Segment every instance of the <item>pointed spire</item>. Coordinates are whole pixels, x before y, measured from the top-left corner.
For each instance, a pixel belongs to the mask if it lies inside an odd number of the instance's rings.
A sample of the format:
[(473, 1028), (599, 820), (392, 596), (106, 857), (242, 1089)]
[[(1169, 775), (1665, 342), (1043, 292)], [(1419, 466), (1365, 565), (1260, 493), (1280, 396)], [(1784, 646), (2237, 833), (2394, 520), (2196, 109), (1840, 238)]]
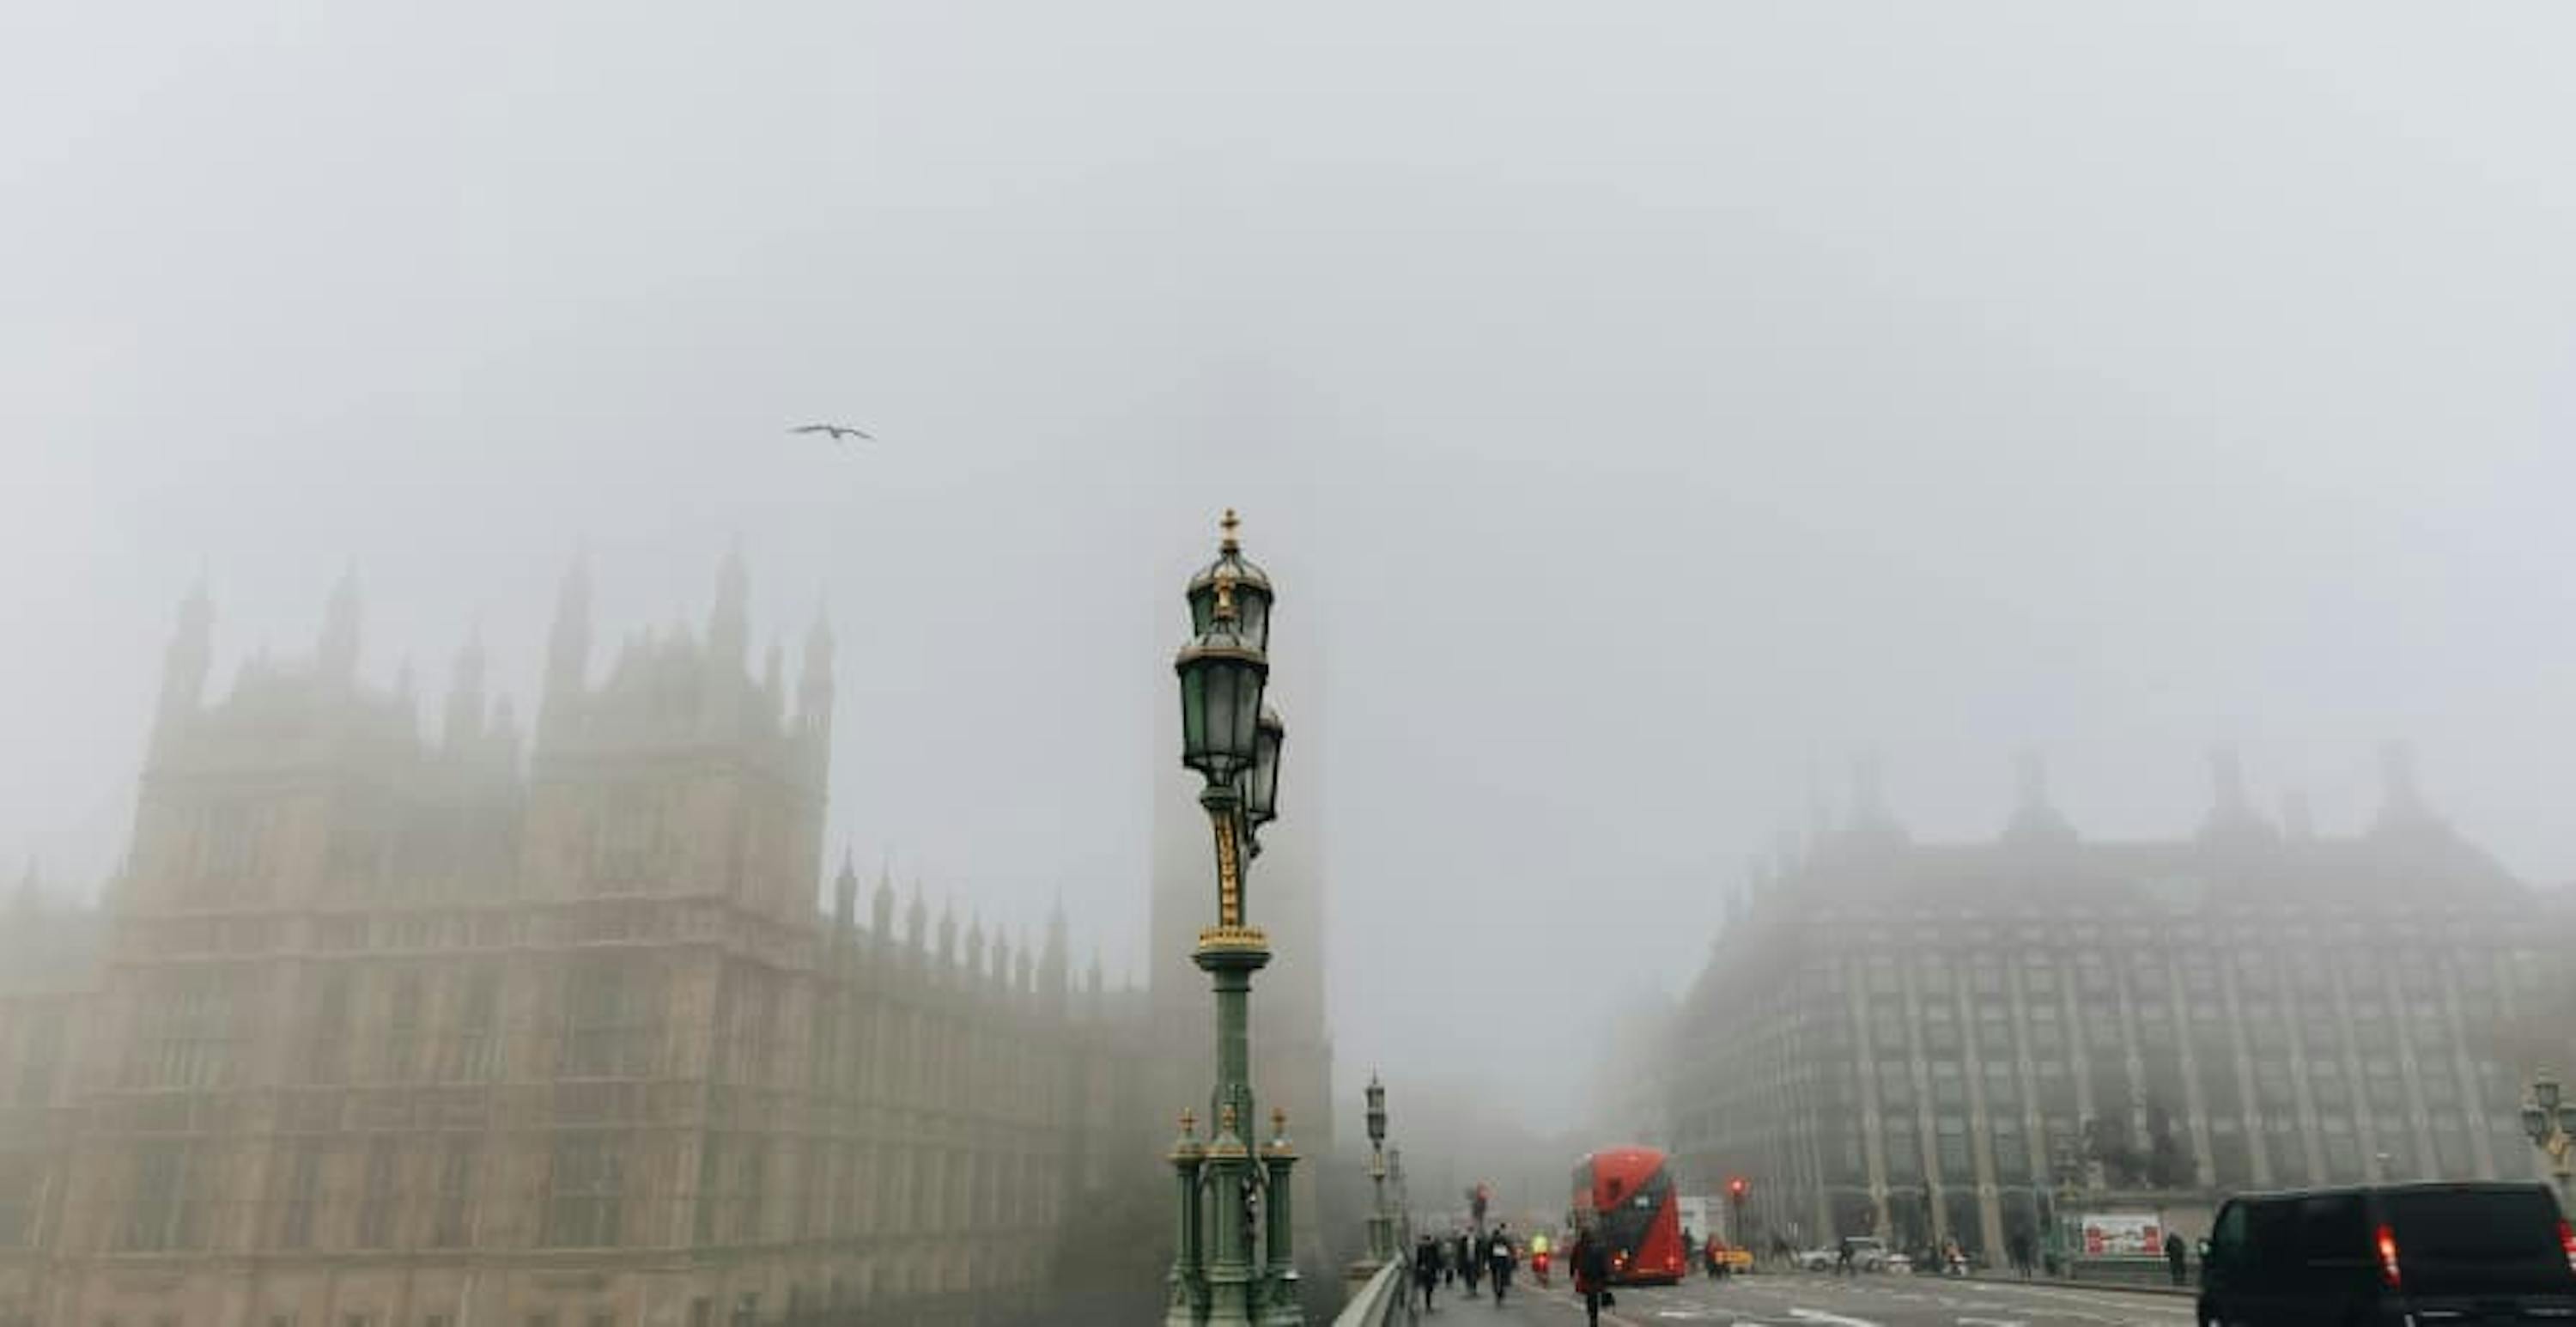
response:
[(942, 960), (953, 965), (956, 956), (958, 931), (954, 910), (953, 893), (943, 904), (938, 931), (938, 953)]
[(360, 598), (355, 567), (353, 563), (346, 569), (329, 596), (317, 649), (317, 671), (324, 679), (343, 683), (353, 681), (360, 648)]
[(453, 666), (442, 718), (443, 747), (450, 756), (462, 755), (482, 737), (485, 720), (485, 701), (484, 688), (486, 660), (480, 637), (479, 618), (469, 629), (466, 642), (460, 649)]
[(177, 617), (177, 637), (183, 638), (203, 636), (210, 631), (213, 619), (209, 582), (203, 566), (182, 600)]
[(1884, 793), (1881, 768), (1877, 755), (1865, 753), (1853, 759), (1851, 767), (1851, 793), (1850, 824), (1856, 837), (1873, 841), (1903, 840), (1904, 832), (1889, 809)]
[(1039, 988), (1053, 999), (1061, 999), (1070, 989), (1069, 927), (1060, 889), (1050, 910), (1046, 926), (1044, 947), (1039, 974)]
[(798, 723), (804, 730), (828, 737), (835, 686), (833, 676), (836, 648), (827, 613), (819, 604), (816, 616), (806, 636), (799, 680)]
[(910, 903), (907, 910), (906, 929), (910, 948), (917, 952), (926, 952), (927, 928), (927, 912), (921, 881), (916, 878)]
[(890, 876), (890, 861), (883, 863), (871, 902), (871, 928), (878, 945), (890, 944), (893, 938), (894, 893)]
[[(550, 747), (578, 731), (580, 711), (585, 691), (590, 641), (590, 585), (585, 554), (577, 550), (559, 585), (555, 613), (549, 632), (543, 692), (540, 698), (538, 737), (540, 747)], [(621, 654), (621, 668), (633, 657), (636, 648), (631, 636)]]
[(2239, 755), (2233, 746), (2223, 745), (2212, 750), (2209, 757), (2212, 786), (2212, 805), (2201, 832), (2204, 839), (2227, 838), (2250, 841), (2275, 839), (2278, 833), (2255, 809), (2248, 793)]
[(162, 684), (151, 741), (154, 752), (164, 751), (200, 710), (211, 661), (212, 606), (203, 570), (179, 605), (173, 634), (165, 649)]
[(740, 539), (737, 535), (730, 545), (719, 568), (717, 598), (710, 616), (707, 632), (710, 656), (730, 674), (742, 668), (748, 643), (748, 575)]
[(2027, 842), (2067, 842), (2076, 837), (2073, 829), (2050, 802), (2045, 758), (2036, 749), (2024, 749), (2017, 758), (2018, 805), (2005, 833), (2006, 839)]
[(2381, 804), (2374, 827), (2383, 831), (2407, 828), (2434, 828), (2442, 823), (2423, 798), (2418, 782), (2414, 752), (2410, 744), (2403, 741), (2392, 741), (2383, 745), (2380, 752), (2381, 784)]
[(851, 850), (845, 843), (844, 859), (834, 879), (834, 916), (836, 937), (844, 935), (856, 926), (856, 897), (859, 885)]

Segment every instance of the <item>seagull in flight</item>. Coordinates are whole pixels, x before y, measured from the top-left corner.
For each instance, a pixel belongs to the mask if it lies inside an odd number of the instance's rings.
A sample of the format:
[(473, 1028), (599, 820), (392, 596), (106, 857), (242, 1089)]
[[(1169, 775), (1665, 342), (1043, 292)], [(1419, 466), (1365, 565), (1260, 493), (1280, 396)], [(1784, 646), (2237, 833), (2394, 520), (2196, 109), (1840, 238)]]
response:
[(846, 438), (853, 437), (867, 441), (874, 441), (873, 436), (859, 429), (828, 423), (813, 423), (789, 429), (790, 434), (826, 434), (837, 444), (843, 443)]

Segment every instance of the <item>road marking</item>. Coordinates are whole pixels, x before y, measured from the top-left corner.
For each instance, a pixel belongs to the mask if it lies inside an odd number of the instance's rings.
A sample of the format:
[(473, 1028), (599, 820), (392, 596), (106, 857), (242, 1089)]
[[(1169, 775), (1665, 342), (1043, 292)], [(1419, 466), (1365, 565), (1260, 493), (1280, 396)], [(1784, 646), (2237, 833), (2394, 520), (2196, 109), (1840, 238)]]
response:
[(1826, 1324), (1830, 1327), (1883, 1327), (1878, 1323), (1864, 1319), (1850, 1317), (1814, 1309), (1792, 1306), (1787, 1311), (1790, 1315), (1807, 1322)]
[(1960, 1327), (2027, 1327), (2027, 1323), (2022, 1320), (1998, 1319), (1981, 1317), (1963, 1316), (1956, 1319)]

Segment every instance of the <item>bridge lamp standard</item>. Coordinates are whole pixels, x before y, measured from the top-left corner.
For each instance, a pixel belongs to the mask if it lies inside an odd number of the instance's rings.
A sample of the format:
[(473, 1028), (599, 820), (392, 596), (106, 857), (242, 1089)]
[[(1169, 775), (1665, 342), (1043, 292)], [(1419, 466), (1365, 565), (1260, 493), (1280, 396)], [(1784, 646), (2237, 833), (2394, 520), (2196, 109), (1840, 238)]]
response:
[[(1186, 591), (1192, 635), (1175, 660), (1181, 703), (1182, 763), (1203, 777), (1198, 802), (1209, 817), (1217, 871), (1217, 924), (1201, 931), (1191, 960), (1210, 976), (1217, 1007), (1217, 1079), (1210, 1098), (1216, 1134), (1201, 1144), (1189, 1124), (1168, 1157), (1180, 1179), (1178, 1241), (1165, 1318), (1166, 1327), (1303, 1324), (1293, 1260), (1289, 1177), (1298, 1155), (1287, 1137), (1285, 1111), (1272, 1111), (1273, 1136), (1256, 1150), (1244, 1140), (1256, 1117), (1249, 1075), (1249, 1001), (1252, 978), (1272, 957), (1265, 934), (1247, 921), (1248, 866), (1259, 853), (1258, 830), (1275, 820), (1284, 724), (1265, 699), (1273, 590), (1267, 574), (1242, 556), (1236, 515), (1226, 511), (1218, 557), (1193, 577)], [(1201, 1192), (1212, 1210), (1199, 1210)]]
[(2519, 1111), (2524, 1130), (2537, 1149), (2547, 1156), (2563, 1202), (2567, 1198), (2571, 1175), (2576, 1175), (2576, 1104), (2562, 1100), (2562, 1086), (2552, 1071), (2544, 1067), (2537, 1071)]
[(1388, 1169), (1384, 1148), (1387, 1122), (1384, 1086), (1374, 1071), (1365, 1091), (1367, 1132), (1372, 1147), (1368, 1171), (1373, 1186), (1373, 1205), (1369, 1223), (1369, 1253), (1372, 1260), (1381, 1265), (1393, 1257), (1392, 1226), (1385, 1200), (1385, 1185)]

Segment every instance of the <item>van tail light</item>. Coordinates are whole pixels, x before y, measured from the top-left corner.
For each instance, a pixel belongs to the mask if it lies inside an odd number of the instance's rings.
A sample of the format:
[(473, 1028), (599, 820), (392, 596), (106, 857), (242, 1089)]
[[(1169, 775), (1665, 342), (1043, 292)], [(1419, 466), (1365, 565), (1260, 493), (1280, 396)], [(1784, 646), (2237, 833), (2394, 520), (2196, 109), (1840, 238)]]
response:
[(2576, 1272), (2576, 1228), (2571, 1228), (2569, 1221), (2561, 1220), (2558, 1224), (2558, 1233), (2562, 1248), (2568, 1260), (2572, 1272)]
[(2398, 1245), (2392, 1229), (2388, 1224), (2381, 1224), (2377, 1229), (2374, 1241), (2381, 1275), (2386, 1286), (2391, 1289), (2401, 1289), (2401, 1277)]

